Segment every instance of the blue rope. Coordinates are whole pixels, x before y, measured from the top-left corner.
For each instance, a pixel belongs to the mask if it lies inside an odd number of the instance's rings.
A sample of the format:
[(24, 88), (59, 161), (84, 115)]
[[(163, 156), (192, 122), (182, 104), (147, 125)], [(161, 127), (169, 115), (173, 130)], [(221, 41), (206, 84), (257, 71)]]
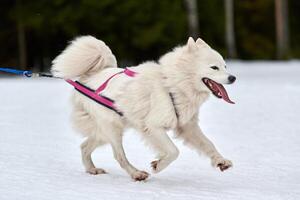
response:
[(18, 75), (22, 75), (29, 78), (30, 77), (32, 76), (33, 72), (29, 70), (19, 70), (8, 68), (0, 68), (0, 71), (4, 72)]

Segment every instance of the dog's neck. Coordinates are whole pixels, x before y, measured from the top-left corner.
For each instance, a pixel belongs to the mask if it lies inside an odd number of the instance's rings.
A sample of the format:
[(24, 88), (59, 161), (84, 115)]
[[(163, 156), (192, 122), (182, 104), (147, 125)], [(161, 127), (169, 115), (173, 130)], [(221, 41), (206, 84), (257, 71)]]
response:
[(183, 80), (174, 80), (172, 75), (170, 76), (168, 74), (164, 74), (164, 85), (171, 95), (172, 101), (174, 106), (177, 113), (177, 114), (179, 125), (183, 125), (189, 121), (196, 115), (198, 114), (199, 108), (201, 104), (205, 102), (209, 96), (209, 92), (205, 91), (197, 91), (194, 87), (193, 89), (193, 84)]

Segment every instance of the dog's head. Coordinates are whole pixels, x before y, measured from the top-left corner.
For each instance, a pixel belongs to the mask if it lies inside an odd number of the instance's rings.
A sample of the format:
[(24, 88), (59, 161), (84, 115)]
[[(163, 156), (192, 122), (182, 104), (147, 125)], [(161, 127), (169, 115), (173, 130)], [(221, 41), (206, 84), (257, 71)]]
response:
[(235, 103), (230, 100), (226, 91), (222, 84), (230, 84), (235, 83), (236, 77), (228, 73), (226, 69), (226, 64), (224, 60), (220, 54), (209, 46), (209, 45), (199, 38), (195, 41), (190, 37), (187, 43), (182, 47), (177, 48), (172, 52), (162, 57), (160, 61), (165, 65), (172, 63), (177, 68), (174, 70), (181, 71), (178, 73), (184, 73), (187, 75), (184, 77), (189, 79), (195, 89), (201, 92), (209, 92), (213, 94), (218, 98), (222, 98), (229, 103)]

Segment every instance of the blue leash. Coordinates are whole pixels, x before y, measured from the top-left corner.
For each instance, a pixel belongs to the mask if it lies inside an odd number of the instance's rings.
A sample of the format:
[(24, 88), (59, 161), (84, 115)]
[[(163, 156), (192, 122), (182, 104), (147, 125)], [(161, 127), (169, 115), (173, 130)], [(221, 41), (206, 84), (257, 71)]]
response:
[(22, 75), (29, 78), (30, 77), (32, 77), (33, 72), (29, 70), (19, 70), (8, 68), (0, 68), (0, 71), (4, 72), (18, 75)]
[(28, 78), (35, 77), (46, 77), (53, 78), (57, 78), (59, 77), (55, 77), (51, 74), (43, 73), (42, 72), (38, 73), (33, 73), (32, 71), (28, 70), (20, 70), (9, 68), (0, 68), (0, 71), (3, 72), (4, 72), (12, 74), (21, 75)]

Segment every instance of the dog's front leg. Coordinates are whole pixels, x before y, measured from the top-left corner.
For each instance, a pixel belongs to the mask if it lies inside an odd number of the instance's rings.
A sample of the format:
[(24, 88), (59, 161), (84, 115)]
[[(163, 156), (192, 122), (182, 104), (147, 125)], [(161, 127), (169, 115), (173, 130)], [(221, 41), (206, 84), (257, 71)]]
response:
[(160, 128), (156, 128), (152, 129), (148, 129), (148, 130), (143, 132), (143, 135), (146, 142), (148, 144), (158, 153), (157, 160), (151, 162), (151, 166), (153, 170), (154, 173), (157, 173), (164, 169), (173, 161), (178, 157), (179, 153), (179, 151), (167, 134), (166, 131)]
[(217, 150), (211, 141), (204, 135), (199, 126), (196, 119), (195, 119), (183, 126), (177, 128), (176, 132), (177, 136), (183, 139), (185, 144), (186, 144), (195, 149), (199, 154), (203, 152), (205, 154), (211, 159), (211, 162), (214, 167), (219, 167), (221, 171), (223, 171), (233, 166), (231, 161), (224, 158), (223, 157)]

